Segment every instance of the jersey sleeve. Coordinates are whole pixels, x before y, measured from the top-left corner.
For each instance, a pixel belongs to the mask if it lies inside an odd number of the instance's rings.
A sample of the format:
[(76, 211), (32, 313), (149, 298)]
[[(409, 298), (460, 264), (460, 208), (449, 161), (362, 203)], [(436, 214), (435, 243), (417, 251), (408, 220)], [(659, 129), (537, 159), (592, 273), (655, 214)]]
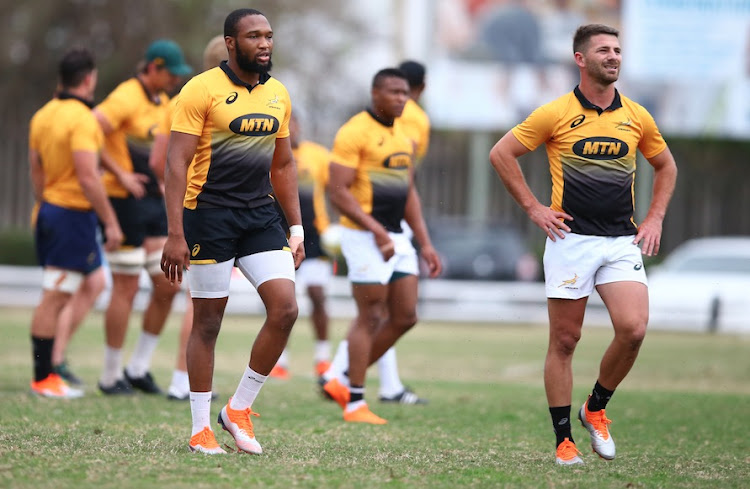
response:
[(38, 113), (32, 117), (30, 122), (29, 129), (29, 148), (38, 152), (40, 145), (40, 140), (38, 127)]
[(357, 168), (360, 163), (360, 158), (362, 142), (361, 137), (361, 131), (357, 131), (353, 124), (347, 123), (339, 129), (334, 141), (331, 157), (331, 162), (350, 168)]
[(172, 120), (171, 131), (179, 132), (197, 136), (202, 134), (204, 125), (210, 108), (210, 95), (206, 87), (200, 80), (193, 78), (183, 88), (177, 98), (177, 101), (172, 116)]
[(125, 82), (117, 87), (98, 105), (96, 106), (96, 110), (103, 115), (111, 127), (115, 130), (119, 129), (132, 115), (138, 105), (132, 102), (133, 97)]
[(544, 143), (551, 137), (557, 117), (548, 105), (544, 105), (535, 110), (521, 123), (517, 125), (511, 130), (515, 137), (528, 149), (532, 151)]
[(86, 108), (79, 118), (79, 122), (71, 135), (71, 151), (82, 151), (98, 153), (102, 146), (104, 138), (101, 128), (93, 114)]
[(651, 114), (644, 107), (639, 107), (640, 112), (641, 110), (640, 118), (643, 128), (643, 135), (639, 143), (638, 148), (646, 159), (649, 159), (661, 153), (667, 146)]

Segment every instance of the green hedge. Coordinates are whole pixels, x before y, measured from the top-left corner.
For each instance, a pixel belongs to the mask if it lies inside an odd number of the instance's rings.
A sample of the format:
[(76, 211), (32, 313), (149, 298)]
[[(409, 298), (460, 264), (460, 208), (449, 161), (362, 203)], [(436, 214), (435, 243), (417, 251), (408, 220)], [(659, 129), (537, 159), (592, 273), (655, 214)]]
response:
[(26, 266), (33, 266), (37, 265), (37, 261), (32, 233), (29, 229), (5, 229), (0, 231), (0, 264)]

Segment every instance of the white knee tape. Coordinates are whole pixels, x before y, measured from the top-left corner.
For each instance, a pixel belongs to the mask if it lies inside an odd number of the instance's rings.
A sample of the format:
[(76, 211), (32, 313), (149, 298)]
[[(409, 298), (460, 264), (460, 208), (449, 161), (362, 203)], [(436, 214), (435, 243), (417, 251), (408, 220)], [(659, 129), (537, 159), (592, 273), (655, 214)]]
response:
[(144, 248), (140, 247), (138, 248), (120, 249), (116, 251), (107, 253), (106, 256), (110, 268), (113, 273), (118, 273), (130, 275), (139, 275), (146, 262), (146, 254)]
[(146, 264), (145, 264), (147, 272), (150, 276), (164, 273), (161, 269), (161, 262), (162, 252), (160, 251), (150, 252), (146, 257)]
[(52, 290), (72, 294), (77, 291), (83, 279), (83, 275), (79, 272), (56, 269), (44, 269), (42, 284), (44, 290)]

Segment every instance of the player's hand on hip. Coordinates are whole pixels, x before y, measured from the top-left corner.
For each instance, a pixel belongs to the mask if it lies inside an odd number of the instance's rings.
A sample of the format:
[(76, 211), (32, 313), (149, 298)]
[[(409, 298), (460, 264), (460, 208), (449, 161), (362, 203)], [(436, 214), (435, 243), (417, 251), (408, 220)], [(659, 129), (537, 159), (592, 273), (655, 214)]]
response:
[(660, 242), (662, 231), (662, 226), (661, 221), (647, 217), (639, 227), (633, 242), (636, 246), (640, 244), (643, 255), (649, 256), (654, 256), (658, 254), (660, 247)]
[(293, 256), (294, 261), (295, 269), (298, 269), (304, 259), (305, 259), (304, 238), (299, 236), (291, 236), (288, 240), (289, 246)]
[(105, 241), (103, 246), (105, 251), (110, 252), (116, 251), (121, 245), (124, 238), (124, 236), (120, 227), (119, 224), (116, 223), (105, 226), (104, 231), (104, 235)]
[(552, 241), (556, 241), (556, 237), (564, 240), (565, 236), (564, 232), (570, 232), (570, 228), (564, 221), (572, 221), (574, 218), (565, 212), (555, 211), (548, 207), (540, 204), (528, 211), (529, 218), (545, 232)]
[(395, 245), (393, 241), (387, 231), (383, 230), (383, 233), (375, 233), (375, 242), (379, 250), (385, 261), (387, 261), (395, 255)]
[(168, 236), (167, 240), (164, 246), (161, 262), (161, 268), (170, 284), (178, 283), (182, 283), (183, 271), (189, 269), (190, 255), (188, 247), (184, 237), (172, 236)]
[(435, 249), (431, 246), (423, 246), (420, 250), (420, 254), (425, 261), (428, 267), (429, 273), (429, 277), (432, 278), (438, 277), (442, 271), (442, 263), (439, 255)]

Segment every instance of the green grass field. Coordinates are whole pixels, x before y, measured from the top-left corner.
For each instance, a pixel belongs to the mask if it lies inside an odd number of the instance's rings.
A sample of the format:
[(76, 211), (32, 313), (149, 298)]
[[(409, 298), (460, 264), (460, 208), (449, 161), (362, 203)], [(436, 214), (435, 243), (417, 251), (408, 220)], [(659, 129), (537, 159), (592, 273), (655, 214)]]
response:
[[(547, 337), (546, 327), (433, 323), (422, 323), (399, 343), (399, 363), (403, 379), (431, 402), (426, 406), (379, 405), (374, 368), (367, 396), (374, 411), (390, 421), (386, 426), (343, 424), (339, 407), (320, 398), (312, 374), (311, 328), (306, 317), (299, 320), (290, 345), (293, 378), (286, 382), (268, 381), (254, 407), (263, 416), (255, 421), (256, 435), (266, 451), (262, 456), (232, 454), (214, 457), (192, 454), (186, 448), (190, 433), (189, 405), (141, 395), (126, 399), (102, 397), (94, 390), (103, 356), (101, 314), (92, 314), (71, 345), (70, 364), (87, 382), (87, 397), (70, 402), (34, 398), (27, 392), (32, 369), (28, 327), (31, 311), (3, 309), (0, 331), (0, 488), (65, 488), (70, 487), (129, 488), (304, 487), (308, 488), (363, 487), (573, 487), (659, 488), (750, 487), (750, 337), (718, 336), (650, 332), (634, 369), (616, 393), (607, 410), (617, 447), (617, 460), (608, 463), (590, 452), (587, 434), (576, 421), (572, 430), (587, 465), (571, 468), (554, 465), (554, 439), (543, 390), (542, 369)], [(218, 344), (214, 387), (222, 396), (212, 407), (213, 416), (233, 391), (245, 365), (260, 319), (253, 317), (227, 317)], [(596, 379), (599, 359), (612, 334), (608, 328), (587, 328), (579, 345), (575, 361), (575, 404), (582, 403)], [(179, 317), (171, 319), (156, 354), (153, 372), (164, 389), (168, 386), (175, 354)], [(337, 321), (332, 324), (331, 338), (336, 341), (344, 334), (347, 322)], [(126, 360), (139, 327), (139, 317), (132, 318)], [(219, 443), (231, 443), (231, 436), (218, 430)]]

